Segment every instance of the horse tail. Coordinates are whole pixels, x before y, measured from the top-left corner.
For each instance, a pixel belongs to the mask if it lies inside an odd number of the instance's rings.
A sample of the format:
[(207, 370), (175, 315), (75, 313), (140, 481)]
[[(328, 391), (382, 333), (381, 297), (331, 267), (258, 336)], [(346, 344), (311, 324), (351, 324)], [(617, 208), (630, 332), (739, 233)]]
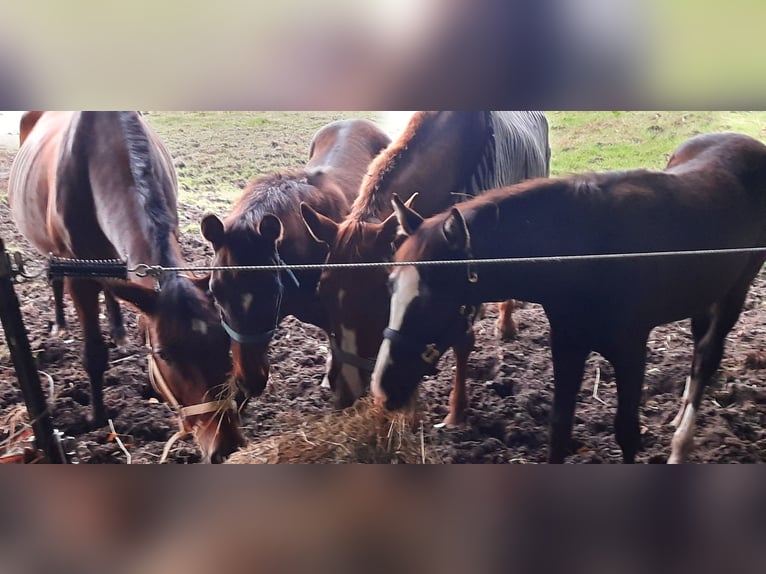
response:
[(548, 177), (550, 173), (550, 159), (549, 128), (546, 116), (543, 112), (511, 111), (507, 112), (491, 112), (491, 125), (494, 136), (494, 169), (492, 175), (492, 187), (496, 188), (514, 184), (529, 178)]
[(159, 252), (162, 263), (168, 263), (172, 257), (171, 250), (171, 239), (175, 231), (173, 223), (175, 216), (171, 210), (161, 186), (152, 161), (152, 148), (146, 131), (137, 112), (129, 111), (117, 112), (120, 125), (128, 152), (129, 166), (140, 203), (147, 213), (150, 227), (150, 232), (159, 248)]

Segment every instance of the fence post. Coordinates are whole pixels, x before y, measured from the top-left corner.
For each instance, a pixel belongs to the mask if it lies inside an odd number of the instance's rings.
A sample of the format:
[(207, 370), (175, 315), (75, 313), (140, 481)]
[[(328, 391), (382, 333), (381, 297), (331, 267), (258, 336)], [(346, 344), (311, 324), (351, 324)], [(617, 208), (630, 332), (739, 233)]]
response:
[(50, 463), (64, 463), (61, 451), (58, 444), (47, 407), (47, 403), (41, 387), (39, 376), (31, 350), (27, 334), (12, 281), (12, 268), (10, 258), (6, 252), (3, 240), (0, 237), (0, 317), (23, 397), (35, 436), (36, 445), (45, 455)]

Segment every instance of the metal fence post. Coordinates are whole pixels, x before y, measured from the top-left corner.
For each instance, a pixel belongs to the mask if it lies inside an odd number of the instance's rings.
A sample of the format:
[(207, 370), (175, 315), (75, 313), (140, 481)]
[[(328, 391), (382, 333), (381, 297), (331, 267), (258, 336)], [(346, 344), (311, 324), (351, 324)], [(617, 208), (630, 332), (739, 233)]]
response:
[(12, 267), (10, 258), (6, 251), (2, 238), (0, 238), (0, 317), (9, 349), (34, 433), (37, 448), (45, 454), (48, 462), (55, 463), (65, 463), (52, 424), (43, 392), (21, 313), (18, 300), (12, 282)]

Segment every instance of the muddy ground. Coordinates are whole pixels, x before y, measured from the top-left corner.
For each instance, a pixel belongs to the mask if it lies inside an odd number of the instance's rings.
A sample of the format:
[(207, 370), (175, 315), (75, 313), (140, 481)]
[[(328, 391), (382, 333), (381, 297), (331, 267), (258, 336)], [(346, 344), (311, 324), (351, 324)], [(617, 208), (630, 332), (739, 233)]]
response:
[[(439, 375), (426, 378), (419, 391), (426, 424), (425, 440), (434, 460), (447, 463), (528, 463), (545, 461), (553, 386), (547, 322), (540, 306), (528, 304), (516, 314), (520, 327), (518, 341), (501, 344), (494, 333), (494, 308), (477, 324), (477, 347), (470, 360), (468, 425), (461, 429), (434, 429), (445, 415), (454, 361), (450, 353), (441, 361)], [(698, 422), (693, 462), (748, 463), (766, 461), (766, 395), (763, 371), (747, 365), (747, 354), (762, 351), (766, 326), (766, 282), (762, 273), (753, 286), (740, 320), (728, 338), (727, 349), (716, 384), (706, 393)], [(51, 292), (43, 280), (19, 283), (17, 289), (31, 343), (46, 387), (53, 380), (54, 426), (73, 438), (74, 461), (81, 463), (125, 463), (126, 458), (106, 428), (91, 431), (86, 426), (90, 387), (79, 359), (82, 336), (70, 303), (66, 305), (70, 331), (68, 338), (52, 338), (47, 334), (52, 316)], [(242, 417), (247, 440), (256, 441), (285, 432), (288, 421), (332, 410), (331, 391), (320, 388), (327, 350), (326, 339), (319, 329), (290, 318), (284, 321), (271, 349), (272, 379), (264, 395), (250, 402)], [(112, 348), (105, 384), (105, 404), (118, 433), (129, 449), (134, 463), (157, 463), (166, 441), (178, 427), (172, 411), (153, 397), (147, 381), (145, 353), (138, 343), (135, 313), (125, 310), (131, 342), (123, 348)], [(688, 320), (654, 330), (649, 344), (647, 372), (641, 410), (643, 445), (638, 462), (665, 462), (673, 429), (668, 423), (677, 413), (681, 391), (690, 366), (691, 341)], [(259, 175), (276, 162), (287, 168), (302, 164), (313, 129), (339, 114), (314, 114), (305, 127), (254, 136), (252, 129), (228, 132), (225, 148), (209, 134), (195, 140), (186, 126), (184, 138), (157, 121), (183, 176), (192, 166), (217, 162), (216, 153)], [(596, 355), (589, 360), (576, 411), (573, 463), (619, 462), (621, 458), (612, 430), (617, 398), (610, 364)], [(213, 252), (195, 230), (200, 217), (213, 206), (222, 214), (229, 208), (231, 193), (221, 193), (223, 183), (240, 188), (245, 182), (240, 173), (229, 180), (221, 173), (194, 189), (183, 189), (181, 210), (182, 244), (188, 263), (206, 263)], [(14, 440), (8, 433), (24, 421), (21, 399), (5, 341), (0, 333), (0, 457)], [(33, 269), (44, 262), (15, 230), (4, 193), (14, 151), (0, 148), (0, 235), (11, 247), (22, 251)], [(181, 441), (171, 450), (171, 463), (198, 463), (199, 452), (191, 442)], [(597, 370), (600, 374), (597, 396), (593, 396)]]

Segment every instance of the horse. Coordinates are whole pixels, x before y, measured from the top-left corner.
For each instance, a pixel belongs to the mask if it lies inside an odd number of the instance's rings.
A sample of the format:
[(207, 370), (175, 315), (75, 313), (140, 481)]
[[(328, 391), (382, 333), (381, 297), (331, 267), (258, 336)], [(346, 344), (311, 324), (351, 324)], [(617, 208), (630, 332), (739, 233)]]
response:
[[(549, 176), (550, 152), (547, 120), (542, 112), (444, 112), (422, 111), (414, 114), (402, 133), (372, 164), (350, 214), (340, 225), (316, 213), (307, 206), (302, 208), (305, 222), (317, 240), (330, 246), (327, 263), (349, 263), (373, 261), (390, 261), (395, 248), (398, 224), (390, 202), (394, 193), (417, 203), (418, 212), (427, 216), (434, 215), (467, 196), (534, 177)], [(354, 400), (366, 392), (388, 315), (387, 271), (383, 268), (356, 269), (327, 269), (320, 278), (319, 293), (331, 321), (331, 372), (339, 373), (337, 383), (349, 389), (349, 396)], [(458, 364), (449, 412), (443, 423), (450, 425), (463, 423), (466, 401), (464, 360), (471, 346), (467, 341), (467, 349), (456, 349)], [(501, 305), (498, 329), (505, 340), (516, 337), (516, 325), (512, 318), (513, 300)]]
[(592, 350), (604, 356), (614, 366), (618, 397), (614, 431), (625, 463), (634, 462), (640, 443), (638, 408), (642, 392), (648, 335), (655, 326), (691, 317), (694, 351), (690, 377), (677, 420), (669, 462), (683, 462), (691, 451), (695, 421), (704, 390), (721, 362), (725, 338), (738, 319), (750, 285), (765, 260), (764, 252), (688, 254), (671, 257), (629, 257), (581, 261), (526, 262), (515, 265), (469, 263), (446, 267), (417, 267), (417, 261), (574, 256), (763, 247), (766, 243), (766, 145), (742, 134), (719, 133), (697, 136), (679, 146), (664, 171), (636, 170), (535, 180), (490, 192), (426, 221), (397, 201), (396, 213), (408, 236), (394, 259), (414, 264), (394, 268), (390, 276), (393, 291), (390, 318), (372, 376), (372, 393), (389, 409), (401, 408), (413, 394), (424, 371), (433, 367), (445, 350), (467, 336), (478, 304), (513, 297), (542, 304), (549, 320), (555, 387), (548, 461), (563, 463), (571, 435), (576, 397), (581, 385), (585, 360)]
[[(184, 265), (178, 242), (177, 179), (171, 156), (151, 127), (135, 112), (31, 112), (21, 119), (23, 142), (10, 170), (9, 198), (13, 219), (20, 232), (42, 253), (70, 258), (103, 259), (125, 258), (131, 269), (141, 264), (175, 267)], [(99, 293), (104, 291), (114, 336), (120, 335), (122, 324), (116, 296), (139, 310), (148, 348), (149, 379), (158, 394), (178, 411), (181, 433), (193, 433), (206, 462), (219, 462), (244, 443), (234, 402), (224, 398), (229, 392), (228, 378), (231, 370), (230, 343), (207, 292), (206, 280), (195, 280), (179, 273), (166, 273), (156, 280), (131, 273), (128, 281), (67, 278), (64, 283), (76, 309), (84, 338), (83, 363), (91, 385), (91, 411), (88, 417), (94, 427), (104, 426), (107, 416), (103, 398), (103, 375), (108, 366), (108, 351), (99, 328)]]
[[(248, 184), (229, 215), (223, 221), (213, 214), (206, 215), (201, 222), (201, 232), (214, 249), (213, 266), (227, 266), (323, 263), (328, 249), (312, 239), (301, 218), (300, 204), (310, 205), (333, 221), (339, 221), (349, 212), (350, 204), (372, 159), (391, 142), (388, 136), (373, 123), (366, 120), (352, 119), (333, 122), (316, 132), (310, 146), (309, 161), (303, 169), (273, 173), (255, 178)], [(252, 272), (233, 270), (217, 270), (211, 274), (210, 288), (221, 311), (222, 324), (231, 337), (235, 378), (245, 398), (260, 395), (266, 387), (269, 375), (268, 347), (282, 319), (289, 315), (328, 331), (328, 322), (316, 293), (319, 271), (296, 271)]]

